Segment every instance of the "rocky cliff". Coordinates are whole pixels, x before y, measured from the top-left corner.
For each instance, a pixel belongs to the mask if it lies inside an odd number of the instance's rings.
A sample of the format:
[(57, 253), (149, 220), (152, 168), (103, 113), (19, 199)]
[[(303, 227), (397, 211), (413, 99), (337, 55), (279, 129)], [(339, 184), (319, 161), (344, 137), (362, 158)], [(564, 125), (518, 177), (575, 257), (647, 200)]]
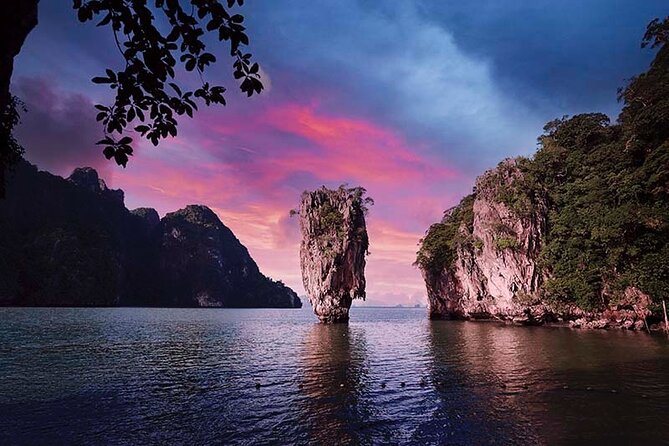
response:
[(632, 329), (645, 329), (645, 318), (651, 315), (649, 297), (634, 286), (626, 286), (619, 299), (607, 299), (605, 304), (592, 308), (583, 308), (573, 302), (562, 302), (548, 297), (544, 284), (552, 279), (551, 270), (540, 259), (548, 231), (549, 217), (548, 197), (541, 191), (531, 185), (522, 166), (529, 161), (525, 159), (508, 159), (478, 178), (472, 195), (466, 197), (457, 207), (447, 210), (442, 221), (432, 226), (421, 243), (418, 260), (427, 287), (429, 316), (433, 319), (494, 319), (521, 324), (536, 324), (564, 321), (575, 327), (592, 328), (606, 328), (616, 326)]
[(157, 255), (159, 262), (158, 275), (163, 278), (160, 294), (169, 300), (168, 304), (173, 306), (222, 307), (301, 307), (301, 300), (291, 289), (262, 275), (247, 250), (231, 232), (208, 207), (196, 205), (192, 205), (167, 215), (160, 221), (158, 228)]
[(365, 222), (366, 205), (372, 201), (364, 198), (365, 190), (361, 188), (347, 188), (342, 186), (335, 190), (322, 187), (312, 192), (304, 191), (298, 212), (302, 237), (300, 248), (300, 255), (303, 283), (315, 313), (321, 321), (327, 323), (348, 321), (350, 307), (353, 299), (364, 299), (366, 282), (364, 275), (365, 261), (369, 244)]
[(7, 199), (0, 201), (0, 305), (27, 306), (94, 306), (265, 307), (301, 307), (299, 299), (291, 289), (262, 275), (246, 249), (212, 211), (204, 206), (189, 206), (160, 219), (156, 211), (150, 208), (126, 209), (122, 191), (109, 189), (93, 168), (77, 168), (67, 180), (44, 172), (22, 161), (9, 176)]
[(430, 316), (434, 318), (493, 318), (529, 324), (563, 320), (576, 327), (597, 328), (617, 327), (638, 329), (651, 328), (662, 319), (662, 302), (669, 300), (669, 113), (669, 50), (663, 30), (668, 26), (669, 20), (651, 22), (643, 44), (660, 48), (648, 70), (633, 79), (619, 92), (624, 105), (616, 123), (600, 112), (560, 118), (547, 123), (539, 140), (539, 148), (533, 157), (507, 160), (478, 178), (473, 192), (445, 214), (442, 221), (431, 226), (422, 241), (416, 262), (423, 274), (427, 287)]
[[(468, 197), (457, 207), (446, 212), (442, 222), (433, 226), (423, 242), (422, 257), (422, 271), (428, 290), (429, 313), (432, 318), (497, 318), (523, 322), (542, 322), (547, 315), (546, 308), (539, 302), (538, 295), (544, 276), (538, 264), (541, 242), (546, 230), (548, 208), (544, 197), (533, 194), (523, 187), (525, 178), (516, 160), (505, 160), (495, 169), (487, 172), (476, 180), (475, 194)], [(441, 257), (431, 250), (450, 250), (448, 258)], [(446, 238), (447, 246), (439, 246), (439, 237)]]

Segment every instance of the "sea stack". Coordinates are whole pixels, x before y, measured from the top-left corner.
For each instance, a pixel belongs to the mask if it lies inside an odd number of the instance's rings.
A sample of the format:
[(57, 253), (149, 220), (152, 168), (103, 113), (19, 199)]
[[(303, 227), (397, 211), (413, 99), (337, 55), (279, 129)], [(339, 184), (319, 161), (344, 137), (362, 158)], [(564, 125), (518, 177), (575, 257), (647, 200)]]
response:
[(369, 244), (365, 221), (367, 206), (373, 203), (373, 199), (364, 197), (366, 190), (361, 187), (350, 188), (342, 186), (334, 190), (323, 187), (311, 192), (306, 191), (302, 194), (300, 206), (298, 211), (302, 238), (300, 249), (301, 270), (304, 286), (315, 314), (324, 323), (348, 322), (349, 311), (353, 298), (365, 299), (365, 282), (364, 271)]

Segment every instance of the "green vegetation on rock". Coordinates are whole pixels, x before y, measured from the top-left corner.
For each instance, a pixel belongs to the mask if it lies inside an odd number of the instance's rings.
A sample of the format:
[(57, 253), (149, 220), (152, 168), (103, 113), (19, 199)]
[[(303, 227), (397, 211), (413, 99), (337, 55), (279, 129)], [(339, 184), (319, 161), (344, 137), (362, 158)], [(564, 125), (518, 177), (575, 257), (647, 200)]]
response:
[(495, 240), (495, 245), (498, 250), (503, 250), (507, 249), (516, 250), (520, 247), (520, 243), (516, 239), (507, 237), (500, 237)]
[(455, 207), (445, 212), (444, 217), (441, 222), (433, 224), (428, 230), (426, 235), (420, 242), (420, 246), (415, 264), (422, 269), (433, 273), (437, 273), (451, 266), (457, 258), (457, 250), (465, 243), (470, 243), (479, 249), (482, 247), (480, 240), (473, 240), (471, 236), (473, 221), (473, 206), (475, 195), (471, 194), (466, 197)]
[[(370, 197), (365, 197), (367, 190), (362, 187), (356, 187), (350, 188), (346, 185), (340, 185), (336, 190), (330, 190), (323, 187), (313, 192), (305, 191), (302, 196), (314, 194), (315, 204), (309, 211), (313, 214), (311, 231), (314, 238), (325, 252), (334, 252), (333, 248), (339, 241), (343, 240), (347, 229), (341, 207), (343, 204), (350, 205), (350, 212), (355, 215), (365, 216), (368, 212), (368, 207), (374, 204), (374, 200)], [(366, 231), (357, 228), (352, 236), (363, 242), (366, 250), (368, 245)], [(298, 215), (300, 211), (293, 209), (289, 212), (291, 216)]]
[[(625, 104), (617, 122), (612, 124), (606, 115), (599, 113), (583, 114), (554, 120), (548, 123), (539, 139), (539, 149), (532, 159), (522, 158), (515, 160), (523, 175), (516, 180), (506, 181), (501, 167), (481, 179), (496, 184), (496, 200), (505, 204), (521, 218), (536, 212), (532, 197), (541, 195), (548, 202), (548, 226), (542, 240), (540, 261), (547, 278), (542, 288), (543, 299), (554, 304), (575, 304), (584, 309), (595, 309), (620, 300), (626, 287), (635, 287), (651, 296), (655, 302), (669, 298), (669, 49), (667, 43), (669, 20), (651, 22), (642, 46), (660, 47), (648, 71), (630, 80), (627, 86), (619, 91), (619, 99)], [(438, 271), (451, 267), (457, 258), (457, 249), (466, 237), (460, 229), (463, 224), (471, 224), (473, 203), (481, 189), (490, 190), (484, 182), (440, 222), (431, 226), (421, 244), (416, 263), (425, 270)], [(499, 249), (514, 248), (514, 241), (500, 234), (495, 243)]]

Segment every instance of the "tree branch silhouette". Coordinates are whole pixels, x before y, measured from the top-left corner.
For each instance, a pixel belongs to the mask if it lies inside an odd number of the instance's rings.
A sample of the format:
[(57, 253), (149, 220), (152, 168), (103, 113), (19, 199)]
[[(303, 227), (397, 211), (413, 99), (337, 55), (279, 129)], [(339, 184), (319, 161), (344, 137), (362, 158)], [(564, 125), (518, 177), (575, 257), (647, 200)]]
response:
[[(104, 76), (97, 76), (92, 79), (94, 83), (108, 85), (115, 93), (114, 103), (107, 105), (97, 104), (97, 120), (103, 124), (104, 138), (96, 143), (104, 146), (103, 155), (125, 167), (133, 151), (131, 145), (134, 139), (126, 134), (132, 128), (155, 146), (164, 138), (177, 136), (178, 117), (185, 115), (192, 118), (194, 111), (198, 111), (198, 102), (209, 106), (215, 104), (225, 105), (225, 86), (212, 85), (203, 78), (204, 71), (216, 62), (216, 57), (207, 50), (203, 37), (208, 33), (216, 33), (219, 41), (229, 42), (230, 55), (233, 59), (233, 77), (240, 81), (240, 89), (249, 97), (263, 90), (258, 64), (252, 61), (252, 55), (241, 50), (250, 43), (243, 24), (244, 16), (230, 12), (233, 7), (243, 5), (244, 0), (226, 0), (227, 7), (217, 0), (190, 0), (190, 13), (185, 12), (181, 0), (73, 0), (73, 6), (81, 23), (99, 19), (97, 26), (110, 26), (114, 34), (115, 41), (125, 61), (125, 68), (119, 71), (107, 69)], [(197, 71), (202, 85), (194, 90), (185, 90), (175, 82), (177, 65), (181, 66), (188, 72)], [(165, 33), (156, 26), (160, 20), (167, 21)], [(121, 42), (117, 36), (120, 31), (127, 39)]]

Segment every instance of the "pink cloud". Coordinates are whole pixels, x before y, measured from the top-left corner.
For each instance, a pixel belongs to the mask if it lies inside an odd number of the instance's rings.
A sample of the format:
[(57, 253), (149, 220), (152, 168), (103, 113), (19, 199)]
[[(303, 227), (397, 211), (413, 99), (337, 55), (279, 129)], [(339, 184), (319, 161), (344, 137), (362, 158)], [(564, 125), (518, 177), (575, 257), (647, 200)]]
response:
[[(303, 105), (288, 103), (269, 107), (259, 115), (221, 124), (213, 124), (213, 130), (229, 139), (241, 133), (256, 133), (262, 128), (276, 137), (273, 147), (264, 146), (256, 150), (245, 148), (250, 153), (263, 156), (252, 156), (240, 162), (245, 168), (251, 161), (255, 166), (255, 170), (263, 171), (265, 180), (279, 181), (296, 172), (304, 171), (314, 173), (324, 181), (364, 181), (368, 183), (395, 184), (399, 181), (416, 181), (428, 177), (453, 178), (459, 175), (454, 169), (419, 154), (401, 137), (391, 130), (362, 119), (319, 114), (314, 105)], [(293, 143), (285, 141), (285, 135), (291, 135)], [(303, 139), (295, 144), (295, 137)]]
[(200, 120), (182, 126), (179, 137), (165, 142), (157, 149), (141, 143), (129, 167), (114, 174), (114, 186), (125, 189), (129, 207), (153, 206), (162, 214), (192, 203), (209, 205), (247, 247), (263, 272), (285, 282), (299, 293), (303, 293), (299, 268), (299, 231), (297, 219), (288, 218), (288, 211), (297, 205), (301, 191), (325, 185), (335, 186), (342, 183), (364, 186), (376, 201), (368, 219), (371, 247), (367, 270), (369, 299), (395, 303), (422, 300), (424, 286), (418, 270), (412, 266), (418, 242), (428, 224), (439, 219), (451, 196), (451, 185), (462, 178), (455, 169), (425, 154), (426, 143), (409, 141), (394, 130), (362, 118), (320, 113), (317, 104), (266, 103), (254, 114), (232, 115), (209, 112), (203, 113)]
[(40, 77), (18, 77), (13, 83), (12, 90), (26, 105), (27, 112), (22, 113), (21, 122), (16, 131), (16, 137), (26, 150), (26, 158), (41, 168), (66, 177), (77, 167), (84, 166), (96, 167), (107, 179), (111, 176), (112, 166), (102, 156), (101, 148), (94, 143), (102, 137), (102, 127), (96, 122), (94, 104), (88, 97), (81, 94), (61, 90), (53, 85), (48, 79)]

